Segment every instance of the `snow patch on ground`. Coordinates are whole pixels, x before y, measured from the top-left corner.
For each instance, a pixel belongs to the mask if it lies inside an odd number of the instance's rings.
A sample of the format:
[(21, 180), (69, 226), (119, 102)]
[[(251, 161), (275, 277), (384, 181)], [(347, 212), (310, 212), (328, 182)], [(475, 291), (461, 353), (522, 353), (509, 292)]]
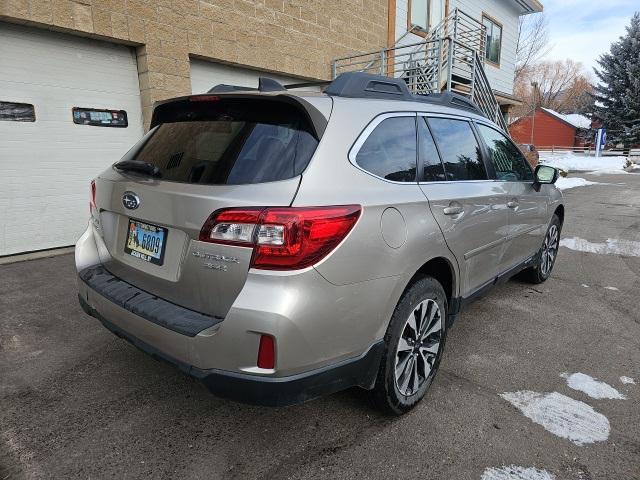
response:
[(583, 171), (587, 172), (602, 171), (622, 171), (627, 161), (626, 157), (622, 156), (599, 157), (579, 155), (574, 154), (570, 152), (558, 154), (553, 154), (546, 152), (540, 154), (540, 163), (564, 170), (568, 172), (575, 171)]
[(585, 284), (581, 284), (582, 287), (586, 288), (590, 288), (589, 285)]
[(607, 440), (610, 430), (609, 420), (603, 415), (597, 412), (589, 405), (556, 392), (546, 393), (540, 393), (531, 391), (505, 392), (500, 396), (518, 408), (525, 416), (555, 435), (569, 440), (577, 445), (582, 445)]
[(633, 173), (623, 170), (614, 170), (604, 169), (602, 170), (598, 170), (590, 172), (588, 172), (592, 175), (613, 175), (617, 174), (630, 175)]
[(633, 378), (625, 376), (621, 376), (620, 378), (620, 382), (626, 385), (627, 384), (635, 384), (635, 380)]
[(524, 467), (512, 465), (495, 468), (495, 467), (485, 469), (485, 470), (480, 480), (554, 480), (555, 476), (546, 471), (531, 467)]
[(616, 287), (610, 286), (605, 286), (604, 288), (608, 290), (614, 291), (618, 291), (620, 290)]
[(555, 184), (555, 186), (561, 190), (565, 190), (578, 187), (594, 185), (604, 185), (604, 183), (589, 181), (583, 178), (577, 177), (559, 177)]
[(604, 382), (599, 381), (588, 375), (579, 372), (571, 374), (565, 373), (560, 375), (567, 380), (567, 385), (574, 390), (580, 391), (595, 399), (626, 399), (626, 397), (613, 387)]
[(640, 242), (620, 239), (607, 239), (605, 243), (596, 243), (577, 237), (562, 238), (559, 245), (573, 250), (601, 254), (614, 254), (626, 256), (640, 256)]

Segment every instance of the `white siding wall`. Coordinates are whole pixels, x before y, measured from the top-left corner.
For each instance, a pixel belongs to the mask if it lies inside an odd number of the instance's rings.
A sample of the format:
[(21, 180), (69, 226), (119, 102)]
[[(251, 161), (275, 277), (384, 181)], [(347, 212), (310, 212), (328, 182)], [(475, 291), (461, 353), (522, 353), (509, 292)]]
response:
[[(483, 12), (487, 14), (503, 25), (500, 69), (488, 64), (484, 67), (493, 89), (509, 94), (513, 93), (513, 82), (517, 36), (518, 10), (513, 0), (450, 0), (449, 5), (450, 12), (456, 7), (481, 22)], [(396, 20), (395, 37), (397, 41), (407, 30), (408, 0), (396, 0)], [(411, 34), (402, 40), (399, 44), (408, 44), (420, 41), (422, 37)], [(444, 0), (432, 0), (441, 2), (444, 13)]]
[(518, 16), (518, 10), (513, 0), (450, 0), (450, 9), (458, 8), (474, 18), (481, 20), (483, 12), (502, 24), (503, 28), (502, 35), (502, 42), (500, 62), (500, 69), (487, 63), (485, 69), (487, 76), (494, 90), (510, 94), (513, 94), (513, 83), (517, 38)]
[[(406, 32), (408, 23), (408, 6), (409, 0), (396, 0), (396, 14), (395, 37), (397, 42)], [(400, 43), (404, 45), (420, 41), (421, 37), (411, 34), (403, 39)]]

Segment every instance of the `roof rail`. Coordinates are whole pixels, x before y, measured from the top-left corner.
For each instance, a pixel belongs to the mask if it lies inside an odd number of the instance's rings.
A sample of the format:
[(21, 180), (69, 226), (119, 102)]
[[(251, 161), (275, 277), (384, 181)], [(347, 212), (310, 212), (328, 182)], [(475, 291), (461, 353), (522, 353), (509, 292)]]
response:
[(414, 99), (405, 82), (401, 79), (393, 78), (361, 72), (347, 72), (340, 75), (325, 89), (324, 93), (334, 96), (353, 98), (366, 98), (389, 99), (414, 101)]
[(361, 72), (344, 72), (332, 81), (324, 81), (306, 82), (284, 85), (269, 77), (259, 77), (259, 83), (258, 88), (224, 84), (217, 85), (210, 89), (207, 93), (231, 93), (243, 91), (268, 92), (286, 91), (288, 89), (327, 85), (324, 91), (326, 95), (351, 98), (362, 98), (409, 101), (434, 104), (471, 111), (482, 116), (486, 116), (476, 104), (464, 96), (451, 92), (447, 92), (425, 95), (415, 95), (410, 92), (406, 83), (402, 78), (393, 78)]
[(325, 89), (323, 93), (334, 96), (353, 98), (367, 98), (393, 100), (399, 100), (435, 104), (455, 108), (460, 108), (474, 112), (482, 116), (486, 116), (475, 103), (463, 96), (452, 92), (447, 92), (425, 95), (415, 95), (410, 92), (406, 83), (402, 78), (393, 78), (361, 72), (345, 72), (340, 75)]
[(414, 100), (420, 102), (440, 105), (453, 108), (464, 109), (476, 113), (481, 116), (486, 117), (485, 113), (481, 111), (479, 107), (474, 102), (462, 95), (448, 91), (444, 91), (444, 92), (426, 95), (414, 95)]

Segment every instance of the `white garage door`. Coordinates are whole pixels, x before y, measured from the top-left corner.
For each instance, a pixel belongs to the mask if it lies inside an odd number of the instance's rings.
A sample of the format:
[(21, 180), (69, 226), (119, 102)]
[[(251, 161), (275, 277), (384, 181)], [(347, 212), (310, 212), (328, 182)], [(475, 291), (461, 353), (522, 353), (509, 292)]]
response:
[[(0, 23), (0, 256), (73, 244), (85, 229), (88, 218), (89, 181), (122, 156), (143, 134), (139, 86), (135, 55), (128, 47), (72, 36)], [(127, 128), (113, 126), (123, 122), (124, 116), (126, 111)]]
[[(278, 81), (284, 85), (289, 84), (300, 83), (308, 81), (297, 77), (287, 76), (256, 70), (195, 59), (191, 59), (191, 75), (192, 93), (205, 93), (214, 86), (219, 84), (240, 85), (238, 86), (258, 88), (258, 77), (263, 76), (268, 77)], [(317, 88), (310, 88), (313, 90), (320, 90)]]

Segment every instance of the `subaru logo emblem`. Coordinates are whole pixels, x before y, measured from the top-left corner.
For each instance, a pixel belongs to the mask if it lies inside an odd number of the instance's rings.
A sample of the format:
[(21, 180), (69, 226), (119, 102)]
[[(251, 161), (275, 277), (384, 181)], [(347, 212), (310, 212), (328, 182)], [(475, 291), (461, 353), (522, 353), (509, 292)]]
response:
[(138, 208), (140, 204), (140, 200), (138, 196), (134, 193), (130, 191), (128, 191), (123, 194), (122, 201), (124, 207), (130, 210), (134, 210)]

